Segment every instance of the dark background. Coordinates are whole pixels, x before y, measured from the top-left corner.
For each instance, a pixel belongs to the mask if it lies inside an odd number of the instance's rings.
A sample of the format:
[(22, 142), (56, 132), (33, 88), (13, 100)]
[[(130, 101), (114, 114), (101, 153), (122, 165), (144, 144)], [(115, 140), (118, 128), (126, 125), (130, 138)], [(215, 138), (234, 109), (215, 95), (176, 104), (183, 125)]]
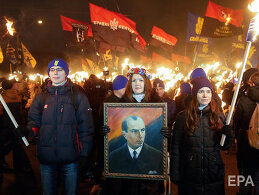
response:
[[(19, 34), (20, 39), (36, 59), (37, 65), (34, 71), (45, 71), (48, 62), (54, 58), (60, 57), (65, 58), (65, 53), (69, 52), (65, 45), (59, 14), (78, 20), (86, 22), (90, 22), (89, 8), (88, 3), (90, 2), (109, 10), (121, 13), (136, 22), (138, 31), (144, 39), (148, 42), (153, 25), (163, 29), (168, 33), (178, 38), (178, 41), (175, 47), (175, 53), (182, 55), (186, 54), (192, 59), (194, 45), (186, 44), (186, 34), (188, 11), (201, 16), (204, 16), (208, 2), (208, 0), (91, 0), (93, 1), (81, 0), (72, 1), (70, 0), (43, 0), (39, 1), (31, 0), (1, 0), (0, 13), (1, 20), (3, 20), (3, 16), (11, 17), (15, 22), (15, 28)], [(247, 10), (248, 0), (214, 0), (213, 2), (232, 9), (244, 9), (245, 13), (244, 22), (246, 30), (251, 16)], [(42, 25), (37, 24), (38, 19), (44, 20)], [(2, 65), (1, 70), (7, 68)]]

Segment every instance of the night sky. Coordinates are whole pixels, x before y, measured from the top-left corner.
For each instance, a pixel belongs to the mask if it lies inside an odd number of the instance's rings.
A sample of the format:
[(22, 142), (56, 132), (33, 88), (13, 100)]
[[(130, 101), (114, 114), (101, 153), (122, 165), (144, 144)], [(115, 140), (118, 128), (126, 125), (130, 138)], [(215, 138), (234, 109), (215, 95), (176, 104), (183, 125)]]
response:
[[(63, 36), (61, 24), (59, 15), (61, 14), (67, 17), (86, 22), (90, 22), (90, 18), (88, 2), (92, 3), (112, 11), (121, 13), (136, 22), (138, 31), (144, 39), (148, 42), (153, 25), (161, 28), (168, 33), (178, 38), (178, 42), (175, 48), (175, 52), (184, 55), (185, 39), (187, 24), (188, 11), (201, 16), (204, 16), (208, 2), (208, 0), (92, 0), (94, 1), (78, 0), (74, 1), (68, 0), (43, 0), (39, 1), (33, 0), (1, 0), (0, 15), (2, 19), (3, 16), (12, 17), (16, 23), (15, 27), (20, 35), (20, 39), (27, 47), (36, 59), (38, 63), (38, 66), (45, 67), (51, 59), (58, 57), (62, 57), (65, 50), (65, 41)], [(229, 8), (236, 9), (244, 8), (247, 14), (247, 6), (248, 2), (244, 0), (214, 0), (213, 2)], [(244, 22), (247, 24), (251, 15), (245, 14)], [(43, 25), (39, 25), (35, 22), (39, 19), (43, 19)], [(40, 70), (42, 68), (36, 67)]]

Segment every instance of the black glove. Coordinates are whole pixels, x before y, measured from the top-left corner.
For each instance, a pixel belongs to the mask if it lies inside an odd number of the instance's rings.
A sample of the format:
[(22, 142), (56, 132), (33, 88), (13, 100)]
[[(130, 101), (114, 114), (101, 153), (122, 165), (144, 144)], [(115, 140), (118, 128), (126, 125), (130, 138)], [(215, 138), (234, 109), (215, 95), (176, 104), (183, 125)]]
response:
[(224, 125), (222, 129), (222, 133), (226, 135), (232, 135), (233, 133), (233, 129), (231, 125)]
[(34, 132), (33, 131), (28, 129), (28, 128), (22, 126), (18, 126), (20, 127), (14, 129), (15, 135), (19, 138), (21, 138), (25, 136), (25, 137), (34, 138), (35, 136)]
[(14, 131), (15, 135), (19, 138), (21, 138), (27, 135), (28, 133), (28, 129), (24, 127), (20, 127), (19, 125), (19, 127), (14, 129)]
[(109, 126), (105, 125), (101, 127), (100, 132), (99, 132), (101, 136), (103, 136), (107, 135), (110, 131), (110, 130)]
[(167, 138), (170, 138), (172, 134), (172, 129), (171, 129), (167, 127), (163, 127), (160, 132), (161, 132), (162, 135)]

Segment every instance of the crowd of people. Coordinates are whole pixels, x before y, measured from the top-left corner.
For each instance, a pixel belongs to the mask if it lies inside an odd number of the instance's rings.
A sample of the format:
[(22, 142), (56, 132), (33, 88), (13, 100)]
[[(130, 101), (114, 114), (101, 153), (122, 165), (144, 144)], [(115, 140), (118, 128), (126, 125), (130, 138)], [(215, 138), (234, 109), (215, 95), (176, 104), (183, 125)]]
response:
[[(84, 83), (76, 84), (69, 79), (69, 65), (61, 59), (54, 59), (48, 65), (47, 71), (49, 78), (41, 85), (24, 81), (20, 82), (13, 80), (1, 79), (2, 96), (20, 127), (15, 128), (3, 106), (0, 103), (0, 182), (2, 182), (6, 164), (5, 157), (8, 153), (13, 152), (13, 167), (16, 172), (33, 172), (29, 159), (25, 152), (20, 137), (25, 136), (32, 142), (37, 138), (37, 155), (40, 165), (42, 191), (44, 195), (57, 194), (60, 182), (62, 185), (64, 194), (77, 194), (79, 179), (86, 177), (92, 177), (100, 186), (100, 194), (163, 194), (165, 190), (163, 181), (131, 178), (104, 178), (104, 137), (110, 133), (110, 127), (104, 123), (103, 103), (167, 103), (167, 124), (156, 130), (157, 134), (169, 142), (167, 150), (170, 157), (170, 178), (178, 187), (178, 194), (183, 195), (193, 194), (220, 195), (225, 194), (225, 170), (220, 151), (229, 149), (237, 139), (237, 163), (239, 174), (252, 177), (255, 186), (241, 184), (238, 194), (259, 194), (259, 150), (250, 146), (247, 134), (249, 123), (255, 109), (259, 102), (259, 71), (255, 67), (244, 72), (243, 85), (239, 93), (232, 124), (226, 124), (226, 116), (233, 96), (235, 84), (230, 82), (225, 85), (222, 99), (227, 104), (222, 108), (222, 101), (217, 94), (214, 86), (202, 68), (195, 69), (190, 76), (190, 82), (179, 82), (180, 93), (177, 97), (173, 97), (165, 91), (165, 83), (157, 77), (151, 81), (149, 73), (143, 68), (133, 68), (128, 71), (127, 77), (119, 75), (110, 83), (103, 81), (92, 75)], [(122, 146), (110, 152), (110, 172), (141, 174), (162, 174), (162, 152), (145, 142), (147, 130), (144, 120), (139, 116), (129, 116), (123, 120), (121, 127), (122, 131), (121, 137), (124, 141)], [(220, 141), (223, 133), (226, 141), (221, 146)]]

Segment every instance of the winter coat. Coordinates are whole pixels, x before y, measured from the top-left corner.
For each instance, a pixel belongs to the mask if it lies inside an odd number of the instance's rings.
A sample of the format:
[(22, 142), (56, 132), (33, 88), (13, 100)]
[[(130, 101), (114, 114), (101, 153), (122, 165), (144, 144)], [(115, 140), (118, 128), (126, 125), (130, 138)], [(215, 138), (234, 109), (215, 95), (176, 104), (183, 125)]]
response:
[[(108, 179), (104, 185), (104, 194), (114, 194), (135, 195), (148, 195), (150, 194), (155, 195), (162, 194), (164, 190), (163, 187), (163, 182), (155, 180), (133, 179), (123, 179), (116, 178), (112, 179)], [(151, 103), (162, 102), (159, 96), (155, 96), (151, 95), (151, 101), (149, 102), (140, 102), (143, 103)], [(127, 96), (123, 96), (120, 102), (125, 103), (138, 103), (133, 97), (133, 101), (131, 101)], [(146, 134), (146, 139), (149, 135)], [(160, 133), (160, 129), (159, 131), (159, 135)]]
[(81, 156), (87, 157), (92, 149), (94, 128), (93, 125), (92, 112), (86, 96), (81, 90), (76, 88), (74, 84), (69, 79), (66, 84), (62, 86), (52, 86), (50, 80), (47, 84), (44, 92), (36, 96), (33, 101), (30, 108), (28, 118), (28, 128), (37, 127), (35, 128), (40, 128), (37, 152), (38, 158), (41, 163), (49, 164), (56, 163), (70, 163), (76, 161)]
[[(11, 112), (14, 117), (16, 121), (20, 126), (24, 125), (25, 121), (25, 119), (22, 114), (22, 99), (20, 95), (19, 97), (17, 90), (13, 89), (8, 89), (2, 93), (2, 96)], [(15, 127), (9, 116), (5, 110), (2, 104), (0, 102), (0, 140), (1, 144), (10, 142), (10, 140), (14, 140), (14, 132), (13, 130)]]
[(187, 195), (192, 194), (202, 195), (203, 194), (210, 195), (215, 194), (224, 194), (224, 165), (220, 153), (220, 149), (224, 150), (229, 148), (231, 146), (233, 139), (233, 133), (231, 132), (226, 133), (227, 135), (224, 147), (220, 147), (220, 142), (222, 131), (210, 130), (209, 115), (211, 111), (209, 105), (201, 111), (197, 110), (199, 118), (199, 122), (192, 136), (185, 132), (186, 125), (185, 112), (180, 112), (177, 116), (173, 131), (172, 150), (170, 172), (171, 180), (179, 185), (179, 194)]
[(175, 119), (176, 109), (175, 101), (170, 98), (169, 97), (165, 92), (163, 98), (162, 96), (162, 101), (167, 103), (167, 115), (168, 127), (171, 128), (173, 124)]
[(247, 132), (251, 118), (256, 106), (256, 103), (259, 103), (259, 86), (254, 86), (249, 88), (246, 95), (241, 96), (236, 108), (233, 119), (236, 136), (238, 142), (237, 143), (238, 149), (237, 156), (238, 164), (239, 168), (245, 167), (258, 168), (259, 164), (259, 150), (257, 150), (251, 147), (250, 146), (248, 141)]
[(190, 100), (191, 102), (192, 96), (188, 94), (181, 94), (175, 98), (176, 110), (175, 116), (176, 115), (180, 112), (184, 110), (188, 102), (189, 104)]

